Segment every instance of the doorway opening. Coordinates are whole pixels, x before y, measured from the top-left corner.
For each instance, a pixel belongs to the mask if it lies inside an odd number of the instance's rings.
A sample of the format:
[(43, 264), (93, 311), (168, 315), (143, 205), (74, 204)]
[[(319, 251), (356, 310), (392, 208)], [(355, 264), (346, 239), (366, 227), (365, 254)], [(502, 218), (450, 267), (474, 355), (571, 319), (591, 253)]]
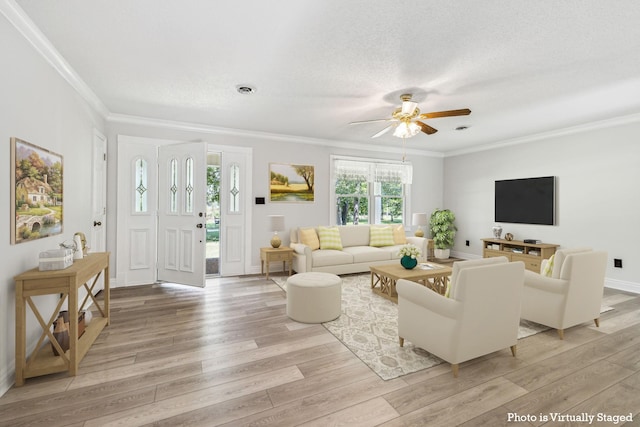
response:
[(219, 152), (207, 152), (207, 185), (206, 238), (206, 275), (220, 275), (220, 196), (221, 155)]

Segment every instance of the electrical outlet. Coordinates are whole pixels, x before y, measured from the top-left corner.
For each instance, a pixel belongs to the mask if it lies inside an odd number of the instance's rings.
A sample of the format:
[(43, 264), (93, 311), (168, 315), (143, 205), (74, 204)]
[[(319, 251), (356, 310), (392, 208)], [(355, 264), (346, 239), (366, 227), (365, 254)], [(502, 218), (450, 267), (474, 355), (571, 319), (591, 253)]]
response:
[(468, 240), (465, 241), (466, 246), (470, 246), (470, 241)]
[(622, 260), (620, 259), (614, 259), (614, 267), (618, 268), (622, 268)]

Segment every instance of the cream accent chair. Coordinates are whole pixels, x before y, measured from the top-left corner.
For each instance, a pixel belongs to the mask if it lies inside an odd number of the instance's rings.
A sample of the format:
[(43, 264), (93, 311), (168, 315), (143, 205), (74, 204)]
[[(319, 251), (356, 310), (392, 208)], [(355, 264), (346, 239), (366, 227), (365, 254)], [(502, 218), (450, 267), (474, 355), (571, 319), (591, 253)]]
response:
[[(561, 249), (554, 254), (553, 265), (550, 277), (530, 271), (525, 271), (525, 283), (523, 297), (521, 318), (557, 329), (560, 339), (564, 339), (564, 329), (589, 321), (593, 320), (598, 328), (602, 301), (607, 258), (607, 253), (603, 251), (594, 251), (590, 248)], [(541, 272), (546, 268), (547, 259), (541, 265)]]
[(515, 358), (520, 316), (520, 307), (524, 276), (524, 262), (509, 262), (505, 256), (466, 261), (460, 261), (453, 264), (450, 282), (450, 298), (438, 294), (417, 283), (405, 280), (398, 280), (396, 286), (398, 297), (398, 329), (400, 346), (403, 346), (405, 339), (452, 364), (453, 377), (458, 377), (459, 363), (509, 347)]

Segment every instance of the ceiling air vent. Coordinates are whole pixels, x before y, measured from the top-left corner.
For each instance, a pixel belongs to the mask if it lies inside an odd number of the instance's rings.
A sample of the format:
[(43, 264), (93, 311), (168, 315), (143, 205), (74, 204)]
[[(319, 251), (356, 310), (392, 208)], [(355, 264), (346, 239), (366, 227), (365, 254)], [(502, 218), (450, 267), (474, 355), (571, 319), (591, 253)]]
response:
[(237, 84), (236, 89), (240, 94), (249, 95), (247, 94), (252, 94), (256, 92), (256, 90), (254, 87), (247, 85), (238, 85)]

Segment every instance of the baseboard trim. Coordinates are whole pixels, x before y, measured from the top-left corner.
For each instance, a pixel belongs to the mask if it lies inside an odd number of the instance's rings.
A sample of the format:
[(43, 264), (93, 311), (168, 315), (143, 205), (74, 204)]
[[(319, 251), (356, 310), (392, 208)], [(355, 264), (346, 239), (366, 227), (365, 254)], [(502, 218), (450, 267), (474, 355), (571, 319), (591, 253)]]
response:
[(468, 259), (468, 260), (473, 259), (478, 259), (482, 258), (482, 255), (461, 252), (459, 251), (451, 251), (451, 256), (455, 258)]
[(2, 377), (0, 381), (0, 397), (4, 395), (13, 385), (15, 381), (15, 360), (11, 360), (6, 368), (2, 374)]
[(605, 287), (613, 289), (625, 291), (637, 294), (640, 294), (640, 283), (636, 283), (614, 279), (605, 278)]

